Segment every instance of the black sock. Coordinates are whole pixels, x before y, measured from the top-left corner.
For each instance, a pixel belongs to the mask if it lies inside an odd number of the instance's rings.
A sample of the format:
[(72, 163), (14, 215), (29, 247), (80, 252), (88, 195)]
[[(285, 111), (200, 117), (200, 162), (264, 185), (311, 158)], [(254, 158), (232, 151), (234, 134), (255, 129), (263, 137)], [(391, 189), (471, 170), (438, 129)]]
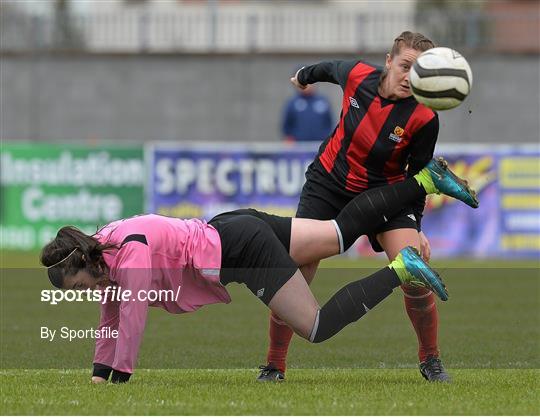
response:
[(373, 232), (382, 224), (396, 215), (405, 207), (417, 199), (426, 196), (426, 191), (414, 178), (410, 178), (402, 182), (378, 188), (367, 190), (363, 192), (348, 203), (338, 215), (335, 219), (340, 237), (340, 251), (343, 252), (349, 248), (360, 236)]
[(347, 325), (358, 320), (366, 313), (392, 293), (393, 289), (402, 284), (394, 270), (387, 267), (363, 279), (350, 283), (337, 292), (318, 312), (317, 318), (310, 336), (310, 341), (316, 343), (324, 341), (337, 333)]

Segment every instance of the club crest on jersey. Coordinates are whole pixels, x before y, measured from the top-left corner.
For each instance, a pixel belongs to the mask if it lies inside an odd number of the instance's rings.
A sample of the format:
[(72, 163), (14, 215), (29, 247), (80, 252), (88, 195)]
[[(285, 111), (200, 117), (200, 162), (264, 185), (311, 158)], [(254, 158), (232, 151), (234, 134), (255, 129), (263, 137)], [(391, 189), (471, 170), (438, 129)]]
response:
[(391, 140), (398, 143), (402, 141), (403, 138), (402, 137), (404, 133), (404, 129), (399, 126), (396, 126), (393, 133), (390, 133), (389, 138)]

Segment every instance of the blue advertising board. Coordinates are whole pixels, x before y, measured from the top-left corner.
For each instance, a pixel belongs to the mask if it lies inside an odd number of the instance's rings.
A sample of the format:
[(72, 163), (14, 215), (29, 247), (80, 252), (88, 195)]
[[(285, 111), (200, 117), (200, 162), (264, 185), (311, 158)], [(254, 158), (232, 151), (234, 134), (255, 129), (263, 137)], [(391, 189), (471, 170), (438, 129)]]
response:
[[(302, 144), (298, 145), (226, 143), (186, 144), (152, 143), (146, 149), (150, 176), (147, 192), (147, 211), (175, 217), (209, 219), (219, 213), (243, 207), (251, 207), (283, 216), (294, 216), (300, 193), (305, 179), (304, 174), (307, 167), (316, 155), (318, 144)], [(477, 258), (500, 257), (540, 257), (540, 151), (538, 147), (512, 147), (508, 146), (490, 147), (462, 145), (438, 148), (436, 154), (445, 156), (453, 170), (459, 175), (467, 178), (478, 192), (481, 204), (479, 209), (474, 210), (450, 198), (442, 196), (432, 196), (428, 198), (422, 224), (423, 230), (431, 243), (433, 255), (437, 257), (468, 257)], [(374, 254), (365, 240), (359, 240), (355, 252), (360, 255)]]

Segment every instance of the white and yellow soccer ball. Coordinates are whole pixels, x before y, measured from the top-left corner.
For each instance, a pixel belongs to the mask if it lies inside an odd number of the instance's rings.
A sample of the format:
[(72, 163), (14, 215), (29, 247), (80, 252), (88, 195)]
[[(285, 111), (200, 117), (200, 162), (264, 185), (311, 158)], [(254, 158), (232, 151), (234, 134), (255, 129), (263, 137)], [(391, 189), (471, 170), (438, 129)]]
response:
[(409, 79), (411, 90), (417, 101), (434, 110), (445, 110), (453, 108), (459, 105), (467, 96), (471, 90), (473, 78), (471, 69), (465, 58), (458, 52), (452, 49), (444, 47), (438, 47), (427, 50), (420, 54), (410, 70)]

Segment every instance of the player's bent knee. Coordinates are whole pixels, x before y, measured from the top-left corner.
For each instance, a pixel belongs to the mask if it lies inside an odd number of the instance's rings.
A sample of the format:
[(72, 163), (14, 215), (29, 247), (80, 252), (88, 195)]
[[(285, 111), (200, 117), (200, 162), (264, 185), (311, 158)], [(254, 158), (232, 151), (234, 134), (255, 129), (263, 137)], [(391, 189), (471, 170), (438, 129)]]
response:
[(300, 270), (307, 283), (310, 284), (313, 280), (314, 278), (319, 265), (319, 261), (316, 261), (311, 263), (300, 266)]

